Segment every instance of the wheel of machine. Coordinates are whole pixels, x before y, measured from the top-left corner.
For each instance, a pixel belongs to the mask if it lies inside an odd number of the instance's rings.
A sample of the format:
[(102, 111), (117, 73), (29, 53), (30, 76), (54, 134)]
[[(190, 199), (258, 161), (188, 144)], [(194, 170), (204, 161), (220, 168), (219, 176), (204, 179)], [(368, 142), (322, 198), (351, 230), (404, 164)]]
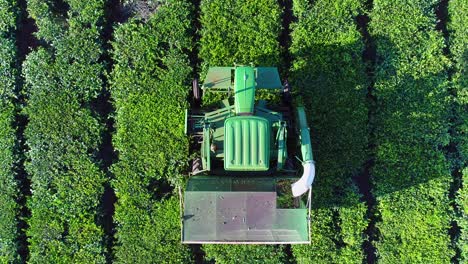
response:
[(198, 79), (196, 78), (194, 79), (193, 80), (192, 85), (193, 93), (193, 97), (196, 102), (199, 102), (201, 98), (201, 92), (200, 87), (198, 83)]
[(287, 79), (284, 83), (284, 87), (282, 93), (282, 99), (284, 104), (289, 105), (291, 104), (292, 100), (291, 91), (291, 87), (288, 82)]
[(201, 158), (194, 158), (196, 159), (192, 160), (192, 174), (196, 174), (200, 172), (202, 169), (202, 162)]

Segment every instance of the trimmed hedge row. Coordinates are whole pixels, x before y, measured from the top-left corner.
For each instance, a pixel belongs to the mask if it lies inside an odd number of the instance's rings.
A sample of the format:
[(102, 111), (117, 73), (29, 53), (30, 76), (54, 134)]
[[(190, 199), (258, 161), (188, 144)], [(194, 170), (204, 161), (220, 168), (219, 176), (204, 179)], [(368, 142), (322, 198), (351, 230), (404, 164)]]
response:
[(233, 65), (234, 63), (247, 65), (252, 63), (256, 66), (279, 66), (280, 60), (280, 45), (278, 40), (281, 29), (281, 9), (276, 1), (272, 0), (251, 1), (247, 0), (236, 1), (236, 0), (221, 1), (213, 0), (202, 0), (200, 5), (201, 13), (200, 21), (202, 26), (201, 30), (200, 47), (199, 57), (203, 60), (203, 70), (207, 70), (208, 66), (218, 66), (222, 65), (226, 66)]
[(361, 174), (361, 169), (367, 158), (368, 112), (366, 104), (366, 95), (368, 83), (362, 58), (364, 47), (363, 41), (355, 23), (355, 17), (362, 11), (363, 1), (356, 0), (348, 1), (329, 1), (321, 0), (315, 1), (302, 0), (294, 1), (293, 12), (298, 21), (291, 25), (292, 44), (290, 49), (293, 59), (290, 75), (290, 82), (294, 90), (301, 94), (307, 108), (317, 170), (313, 189), (311, 221), (312, 242), (310, 246), (299, 245), (293, 247), (293, 253), (298, 263), (362, 263), (364, 257), (362, 246), (364, 240), (363, 233), (367, 226), (366, 205), (360, 201), (360, 195), (353, 178)]
[(457, 216), (458, 225), (460, 228), (460, 232), (456, 246), (459, 248), (460, 252), (460, 260), (459, 258), (460, 263), (464, 263), (468, 261), (468, 169), (465, 165), (461, 173), (462, 178), (461, 183), (462, 187), (458, 191), (456, 201), (460, 211), (460, 215)]
[(452, 82), (456, 95), (455, 101), (457, 118), (455, 120), (455, 136), (454, 140), (460, 155), (460, 160), (457, 160), (455, 166), (461, 170), (461, 186), (457, 195), (457, 202), (459, 210), (461, 214), (457, 216), (458, 225), (461, 229), (461, 233), (458, 239), (458, 246), (461, 252), (461, 257), (460, 262), (468, 262), (468, 178), (468, 139), (467, 135), (468, 131), (468, 52), (468, 2), (461, 0), (454, 0), (449, 2), (449, 11), (450, 22), (448, 26), (450, 43), (450, 50), (454, 64), (455, 73), (452, 76)]
[[(62, 38), (66, 32), (66, 23), (67, 25), (65, 10), (57, 10), (57, 5), (58, 3), (52, 0), (27, 0), (27, 10), (30, 16), (34, 19), (39, 31), (34, 34), (38, 39), (42, 39), (47, 42), (50, 43), (57, 40)], [(61, 6), (60, 5), (61, 9), (66, 9), (66, 6)], [(64, 5), (65, 1), (61, 4)]]
[(111, 75), (111, 93), (116, 110), (115, 119), (116, 132), (113, 137), (113, 144), (120, 160), (111, 167), (116, 179), (111, 182), (118, 199), (116, 204), (114, 219), (116, 227), (115, 263), (188, 263), (193, 261), (191, 252), (187, 246), (181, 244), (179, 200), (168, 189), (168, 182), (173, 186), (181, 186), (185, 170), (188, 153), (188, 140), (184, 133), (184, 111), (187, 107), (187, 100), (192, 70), (187, 53), (193, 48), (191, 17), (193, 13), (193, 7), (190, 3), (179, 0), (171, 0), (160, 5), (155, 13), (145, 22), (134, 19), (116, 28), (112, 44), (114, 65)]
[[(232, 0), (225, 1), (203, 0), (200, 5), (201, 13), (200, 19), (201, 25), (200, 51), (199, 56), (202, 60), (202, 73), (199, 75), (203, 78), (209, 66), (231, 66), (235, 63), (248, 65), (252, 63), (256, 66), (280, 66), (280, 45), (278, 41), (281, 29), (281, 9), (277, 1), (271, 0), (252, 1), (244, 0), (240, 1)], [(285, 257), (282, 246), (238, 245), (204, 245), (206, 261), (214, 260), (218, 263), (237, 263), (241, 262), (258, 263), (282, 263)], [(219, 95), (210, 94), (204, 98), (204, 104), (219, 100)]]
[(0, 212), (0, 263), (20, 263), (20, 257), (18, 254), (18, 225), (17, 218), (20, 209), (17, 200), (20, 194), (18, 184), (15, 178), (14, 164), (17, 158), (14, 153), (15, 149), (15, 130), (13, 126), (15, 111), (13, 100), (15, 93), (16, 81), (18, 76), (17, 67), (17, 49), (15, 45), (14, 32), (17, 26), (18, 13), (16, 0), (0, 0), (0, 203), (1, 207)]
[(450, 138), (448, 131), (450, 118), (447, 76), (448, 59), (443, 55), (444, 40), (441, 32), (435, 30), (436, 20), (434, 9), (438, 3), (434, 0), (375, 0), (371, 14), (370, 33), (377, 45), (377, 63), (375, 75), (375, 94), (377, 98), (376, 123), (376, 160), (373, 172), (377, 207), (382, 220), (376, 224), (381, 238), (375, 243), (381, 263), (449, 263), (454, 252), (450, 245), (449, 229), (452, 212), (448, 196), (451, 180), (449, 162), (445, 159), (443, 148), (448, 145)]
[(212, 259), (216, 261), (216, 263), (234, 264), (237, 263), (288, 263), (287, 258), (283, 251), (283, 246), (278, 247), (257, 245), (204, 245), (203, 248), (204, 248), (207, 259)]
[[(17, 239), (18, 235), (17, 224), (17, 216), (20, 209), (17, 200), (19, 193), (18, 183), (15, 179), (15, 175), (12, 168), (15, 160), (14, 152), (15, 138), (15, 132), (12, 125), (14, 114), (14, 108), (11, 102), (2, 100), (0, 107), (0, 160), (1, 164), (0, 171), (0, 203), (2, 206), (0, 213), (0, 263), (10, 263), (19, 262), (18, 247)], [(2, 83), (0, 86), (4, 86)]]
[[(45, 42), (45, 46), (29, 54), (23, 65), (23, 73), (28, 104), (24, 110), (30, 120), (25, 130), (25, 135), (29, 149), (27, 156), (29, 160), (25, 166), (31, 178), (32, 197), (27, 201), (31, 214), (27, 231), (31, 263), (105, 263), (104, 237), (101, 219), (100, 201), (104, 191), (105, 176), (95, 158), (100, 144), (103, 130), (103, 123), (92, 109), (91, 104), (102, 90), (104, 69), (100, 59), (103, 53), (101, 36), (104, 13), (104, 0), (83, 1), (77, 0), (64, 1), (68, 15), (55, 13), (57, 2), (30, 0), (28, 4), (28, 11), (39, 27), (37, 36)], [(47, 21), (53, 16), (66, 18), (62, 28), (56, 32), (48, 32), (56, 25)]]

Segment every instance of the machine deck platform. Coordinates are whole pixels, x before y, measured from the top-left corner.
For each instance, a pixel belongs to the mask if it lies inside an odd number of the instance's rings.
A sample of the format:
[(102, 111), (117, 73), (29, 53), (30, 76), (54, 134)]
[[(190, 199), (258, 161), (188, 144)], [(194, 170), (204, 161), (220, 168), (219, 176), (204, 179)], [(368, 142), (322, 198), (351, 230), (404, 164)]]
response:
[[(281, 244), (285, 243), (292, 244), (305, 244), (309, 243), (308, 233), (307, 208), (291, 208), (285, 209), (277, 207), (277, 195), (274, 180), (266, 178), (234, 178), (230, 177), (216, 178), (211, 177), (210, 184), (202, 184), (208, 180), (202, 178), (193, 180), (185, 194), (185, 203), (183, 215), (183, 243), (205, 243), (274, 244)], [(219, 182), (213, 185), (213, 180)]]

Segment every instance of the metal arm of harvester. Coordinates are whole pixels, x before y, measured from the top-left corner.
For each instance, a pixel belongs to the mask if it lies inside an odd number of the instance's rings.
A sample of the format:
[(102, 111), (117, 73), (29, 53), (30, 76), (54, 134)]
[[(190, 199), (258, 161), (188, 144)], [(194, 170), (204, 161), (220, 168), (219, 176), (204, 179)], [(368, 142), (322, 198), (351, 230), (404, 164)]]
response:
[(315, 175), (315, 164), (313, 160), (312, 148), (311, 144), (309, 128), (307, 122), (304, 107), (300, 106), (302, 107), (297, 107), (298, 120), (299, 126), (302, 159), (302, 163), (304, 170), (302, 177), (299, 180), (292, 184), (292, 193), (294, 197), (298, 197), (306, 192), (310, 189), (314, 179)]
[(211, 159), (210, 155), (211, 139), (211, 131), (210, 124), (206, 123), (205, 125), (204, 123), (203, 133), (203, 137), (201, 153), (202, 162), (202, 166), (203, 170), (210, 171), (211, 169)]
[(281, 171), (284, 167), (287, 156), (287, 146), (286, 142), (287, 138), (287, 127), (286, 123), (282, 121), (283, 122), (279, 122), (279, 127), (278, 129), (276, 138), (278, 150), (277, 165), (277, 169)]

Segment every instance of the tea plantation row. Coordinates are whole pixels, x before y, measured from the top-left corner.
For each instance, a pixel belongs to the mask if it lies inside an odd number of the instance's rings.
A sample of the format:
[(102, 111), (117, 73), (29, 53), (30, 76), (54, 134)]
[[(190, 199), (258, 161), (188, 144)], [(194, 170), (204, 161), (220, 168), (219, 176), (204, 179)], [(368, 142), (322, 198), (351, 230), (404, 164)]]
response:
[(362, 57), (364, 46), (361, 35), (357, 28), (355, 18), (363, 9), (364, 1), (357, 0), (347, 1), (328, 1), (322, 0), (314, 1), (303, 0), (294, 2), (293, 12), (298, 21), (291, 25), (292, 44), (290, 50), (293, 59), (290, 74), (291, 86), (301, 94), (308, 109), (314, 155), (316, 160), (317, 172), (313, 186), (311, 230), (312, 236), (310, 246), (293, 246), (293, 253), (298, 263), (362, 263), (364, 258), (362, 247), (364, 239), (363, 233), (368, 223), (366, 216), (367, 206), (360, 200), (361, 196), (354, 179), (364, 177), (362, 169), (367, 158), (368, 116), (366, 97), (368, 82)]
[(449, 263), (454, 254), (448, 232), (452, 215), (452, 211), (448, 194), (452, 179), (448, 162), (443, 151), (450, 141), (449, 129), (451, 116), (448, 90), (448, 73), (449, 61), (443, 53), (444, 39), (442, 32), (435, 30), (436, 24), (435, 8), (439, 2), (425, 0), (411, 1), (401, 0), (395, 1), (375, 0), (370, 15), (370, 33), (376, 44), (377, 50), (377, 62), (375, 72), (375, 94), (377, 101), (375, 120), (376, 160), (372, 171), (374, 186), (373, 192), (377, 200), (377, 209), (381, 219), (376, 223), (379, 234), (379, 240), (375, 242), (379, 259), (383, 263)]
[(467, 135), (468, 131), (468, 57), (467, 49), (468, 45), (468, 2), (461, 0), (454, 0), (449, 2), (448, 11), (450, 22), (448, 26), (449, 38), (449, 48), (453, 63), (452, 83), (453, 87), (452, 92), (455, 96), (454, 122), (453, 143), (457, 146), (456, 151), (459, 155), (454, 158), (452, 162), (455, 170), (459, 170), (455, 173), (459, 178), (455, 185), (458, 190), (455, 197), (456, 201), (456, 216), (457, 224), (460, 229), (460, 234), (456, 234), (457, 245), (460, 250), (460, 263), (468, 262), (468, 139)]
[(91, 105), (103, 89), (104, 66), (100, 59), (103, 54), (102, 39), (101, 35), (104, 21), (104, 0), (85, 1), (75, 0), (64, 1), (60, 7), (57, 2), (50, 1), (30, 0), (27, 4), (28, 11), (38, 26), (37, 37), (42, 41), (43, 45), (28, 55), (23, 65), (24, 89), (27, 99), (27, 105), (24, 111), (30, 121), (24, 131), (28, 146), (26, 170), (31, 179), (31, 189), (32, 195), (27, 204), (31, 214), (27, 231), (29, 246), (29, 263), (105, 263), (104, 233), (101, 222), (102, 215), (100, 205), (106, 178), (96, 157), (101, 140), (103, 129), (102, 122)]
[(111, 73), (111, 93), (115, 108), (115, 133), (113, 137), (113, 145), (118, 154), (119, 160), (111, 167), (115, 178), (112, 182), (118, 201), (115, 206), (114, 220), (116, 224), (114, 255), (116, 263), (189, 263), (193, 261), (193, 257), (188, 247), (181, 244), (179, 199), (172, 191), (173, 187), (181, 186), (188, 159), (188, 140), (184, 133), (184, 109), (188, 106), (187, 101), (192, 71), (188, 55), (193, 47), (192, 39), (193, 33), (191, 17), (194, 11), (192, 5), (186, 1), (172, 0), (158, 6), (157, 12), (146, 22), (134, 19), (117, 26), (114, 35), (112, 59), (115, 63)]
[(18, 183), (15, 176), (14, 164), (18, 157), (15, 154), (15, 129), (13, 126), (15, 111), (14, 101), (18, 75), (17, 64), (17, 51), (15, 43), (15, 30), (17, 29), (18, 9), (16, 1), (10, 0), (1, 0), (0, 3), (0, 208), (0, 263), (8, 263), (19, 261), (18, 248), (18, 219), (20, 207), (17, 202), (20, 196)]
[[(143, 19), (137, 16), (114, 26), (110, 51), (106, 51), (106, 0), (27, 0), (27, 10), (39, 29), (35, 34), (42, 45), (27, 56), (22, 68), (26, 106), (23, 111), (29, 121), (24, 132), (27, 148), (25, 168), (31, 180), (31, 195), (26, 203), (31, 215), (27, 220), (28, 260), (32, 263), (193, 263), (202, 257), (180, 241), (180, 215), (178, 188), (183, 187), (189, 159), (189, 140), (184, 134), (184, 110), (188, 107), (191, 79), (195, 76), (203, 77), (209, 66), (229, 66), (235, 63), (280, 67), (282, 77), (288, 75), (295, 94), (301, 96), (307, 108), (317, 170), (313, 191), (311, 229), (312, 245), (276, 246), (254, 245), (205, 245), (201, 247), (205, 263), (363, 263), (369, 253), (368, 232), (372, 232), (378, 263), (449, 263), (454, 257), (461, 261), (468, 260), (466, 168), (467, 146), (466, 50), (468, 5), (463, 0), (450, 0), (448, 8), (448, 40), (439, 29), (435, 10), (440, 3), (435, 0), (374, 0), (371, 7), (365, 0), (295, 0), (292, 4), (293, 21), (290, 27), (291, 43), (280, 43), (283, 17), (289, 12), (275, 0), (235, 1), (202, 0), (198, 7), (185, 0), (160, 1), (152, 15)], [(19, 67), (15, 34), (20, 9), (16, 0), (0, 0), (0, 227), (0, 263), (20, 262), (21, 210), (17, 163), (19, 159), (15, 120), (18, 110)], [(112, 143), (118, 157), (107, 173), (100, 153), (106, 120), (96, 108), (108, 88), (115, 122)], [(103, 187), (110, 184), (117, 198), (113, 220), (115, 233), (104, 233)], [(362, 58), (366, 41), (372, 41), (376, 48), (375, 64)], [(362, 193), (370, 186), (376, 208), (368, 208)], [(369, 14), (369, 38), (356, 17)], [(367, 230), (370, 222), (376, 222), (375, 230)], [(291, 55), (291, 62), (284, 61), (286, 51)], [(211, 103), (213, 98), (208, 96), (203, 103)], [(135, 1), (123, 1), (130, 6)]]

